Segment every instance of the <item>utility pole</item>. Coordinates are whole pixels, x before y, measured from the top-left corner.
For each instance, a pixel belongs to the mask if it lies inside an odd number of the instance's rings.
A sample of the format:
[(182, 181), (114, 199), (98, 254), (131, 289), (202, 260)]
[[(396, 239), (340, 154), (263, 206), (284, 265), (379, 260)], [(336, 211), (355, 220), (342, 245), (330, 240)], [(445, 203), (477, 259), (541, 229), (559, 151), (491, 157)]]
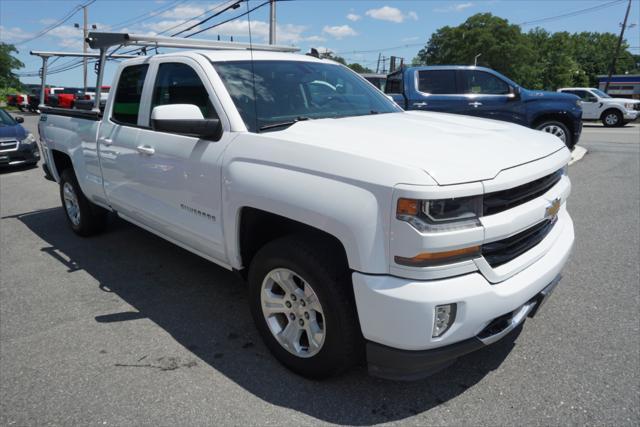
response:
[(270, 0), (270, 23), (269, 40), (269, 44), (272, 45), (276, 43), (276, 0)]
[(380, 71), (380, 65), (381, 57), (381, 53), (379, 53), (378, 60), (377, 59), (376, 73), (377, 75)]
[[(87, 6), (83, 6), (83, 20), (84, 18), (83, 27), (83, 53), (86, 54), (88, 46), (87, 40), (88, 34), (88, 13)], [(83, 59), (83, 79), (84, 93), (88, 92), (87, 91), (87, 66), (88, 64), (86, 55)], [(100, 88), (96, 88), (96, 96), (100, 97), (101, 90)]]
[(607, 93), (612, 75), (614, 72), (617, 59), (623, 38), (626, 27), (631, 5), (631, 0), (629, 0), (628, 3), (624, 20), (622, 25), (620, 35), (617, 44), (614, 56), (613, 56), (606, 83), (605, 84), (604, 92)]
[(386, 59), (387, 59), (384, 55), (382, 58), (382, 73), (385, 74), (386, 74)]

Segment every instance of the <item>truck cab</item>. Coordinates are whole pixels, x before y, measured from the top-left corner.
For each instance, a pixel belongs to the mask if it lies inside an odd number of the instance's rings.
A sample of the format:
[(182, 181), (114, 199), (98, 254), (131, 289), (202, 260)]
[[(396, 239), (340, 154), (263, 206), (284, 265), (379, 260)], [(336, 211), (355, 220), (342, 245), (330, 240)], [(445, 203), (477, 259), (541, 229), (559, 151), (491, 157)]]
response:
[(571, 88), (564, 88), (558, 89), (558, 92), (579, 96), (583, 112), (583, 120), (594, 121), (600, 120), (605, 127), (616, 127), (623, 126), (632, 121), (636, 120), (640, 114), (640, 100), (621, 98), (615, 98), (596, 88), (575, 87)]
[(525, 89), (501, 74), (488, 68), (472, 66), (421, 66), (417, 67), (404, 67), (388, 76), (385, 92), (406, 110), (434, 111), (474, 116), (510, 122), (551, 133), (561, 139), (570, 149), (579, 141), (581, 130), (581, 108), (576, 97), (553, 92), (533, 91)]

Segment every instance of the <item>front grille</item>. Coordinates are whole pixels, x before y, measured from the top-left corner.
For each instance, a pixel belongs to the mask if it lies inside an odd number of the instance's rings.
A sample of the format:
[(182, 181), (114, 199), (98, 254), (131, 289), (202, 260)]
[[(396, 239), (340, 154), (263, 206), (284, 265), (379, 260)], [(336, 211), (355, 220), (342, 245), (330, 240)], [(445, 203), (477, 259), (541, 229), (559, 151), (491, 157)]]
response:
[(497, 267), (514, 259), (537, 245), (548, 235), (556, 221), (556, 218), (545, 220), (517, 234), (502, 240), (482, 245), (482, 254), (491, 267)]
[(492, 215), (512, 208), (525, 203), (538, 197), (545, 193), (557, 183), (562, 178), (562, 168), (556, 172), (523, 185), (509, 189), (485, 194), (483, 202), (483, 215)]
[(640, 111), (640, 103), (636, 103), (633, 105), (633, 109), (637, 111)]
[(0, 141), (0, 152), (5, 151), (11, 151), (16, 150), (18, 145), (18, 141), (12, 140), (6, 140), (4, 141)]

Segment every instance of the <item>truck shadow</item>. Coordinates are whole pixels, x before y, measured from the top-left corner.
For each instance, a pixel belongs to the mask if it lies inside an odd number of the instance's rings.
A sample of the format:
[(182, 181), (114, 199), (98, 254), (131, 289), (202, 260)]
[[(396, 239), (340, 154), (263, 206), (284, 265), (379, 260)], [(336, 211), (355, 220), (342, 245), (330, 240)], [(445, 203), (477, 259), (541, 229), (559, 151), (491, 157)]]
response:
[(442, 404), (464, 392), (501, 364), (514, 346), (520, 329), (493, 346), (464, 357), (447, 369), (427, 379), (415, 382), (397, 382), (382, 380), (368, 376), (364, 367), (360, 367), (340, 377), (320, 382), (307, 380), (288, 371), (273, 358), (261, 341), (254, 327), (247, 305), (246, 286), (236, 275), (185, 251), (141, 229), (114, 218), (108, 231), (96, 237), (85, 240), (76, 236), (68, 229), (61, 207), (14, 216), (47, 243), (40, 250), (49, 254), (71, 271), (84, 270), (98, 281), (100, 290), (113, 293), (137, 310), (97, 315), (94, 320), (103, 324), (147, 318), (162, 328), (197, 357), (251, 393), (272, 404), (299, 411), (322, 421), (341, 424), (364, 425), (400, 420), (416, 415)]

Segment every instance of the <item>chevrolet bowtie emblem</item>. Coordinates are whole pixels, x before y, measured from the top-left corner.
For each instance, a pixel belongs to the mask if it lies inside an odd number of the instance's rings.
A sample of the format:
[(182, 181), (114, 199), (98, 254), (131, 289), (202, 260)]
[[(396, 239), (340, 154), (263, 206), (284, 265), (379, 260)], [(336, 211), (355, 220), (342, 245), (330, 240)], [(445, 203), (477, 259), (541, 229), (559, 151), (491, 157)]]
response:
[(551, 202), (551, 205), (546, 208), (545, 214), (545, 218), (552, 218), (556, 217), (561, 206), (561, 198), (557, 198)]

